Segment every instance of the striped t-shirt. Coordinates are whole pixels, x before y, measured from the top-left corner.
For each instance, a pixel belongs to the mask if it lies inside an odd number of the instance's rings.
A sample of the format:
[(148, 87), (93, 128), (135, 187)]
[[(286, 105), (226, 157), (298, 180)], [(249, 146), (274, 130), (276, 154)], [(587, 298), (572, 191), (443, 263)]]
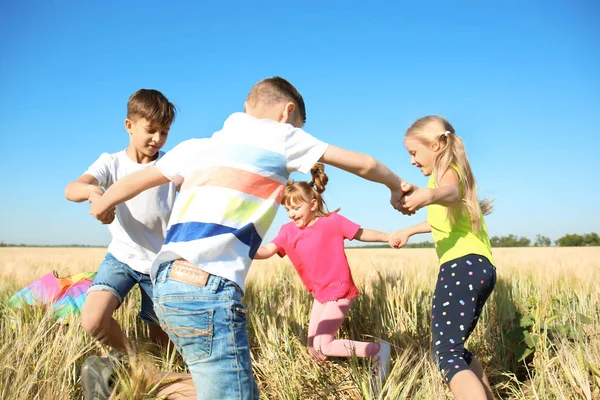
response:
[(306, 173), (323, 155), (328, 145), (298, 128), (271, 120), (255, 118), (245, 113), (234, 113), (225, 122), (222, 130), (217, 132), (209, 139), (193, 139), (182, 142), (158, 161), (156, 167), (168, 178), (178, 184), (183, 183), (173, 208), (164, 243), (153, 264), (151, 276), (155, 277), (160, 263), (183, 258), (207, 272), (231, 280), (244, 290), (244, 281), (253, 258), (275, 216), (289, 174), (295, 171)]

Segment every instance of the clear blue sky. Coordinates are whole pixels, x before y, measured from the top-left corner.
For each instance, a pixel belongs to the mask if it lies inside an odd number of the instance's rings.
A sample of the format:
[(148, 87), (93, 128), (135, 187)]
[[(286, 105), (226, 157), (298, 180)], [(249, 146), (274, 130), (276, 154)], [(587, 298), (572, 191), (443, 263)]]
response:
[[(568, 232), (600, 231), (598, 175), (600, 170), (600, 7), (598, 1), (482, 1), (358, 2), (170, 2), (158, 2), (6, 0), (0, 4), (0, 130), (4, 151), (1, 158), (0, 241), (12, 243), (41, 244), (108, 244), (108, 230), (88, 215), (88, 205), (67, 202), (63, 194), (66, 183), (77, 178), (103, 152), (116, 152), (126, 147), (129, 139), (123, 126), (128, 96), (139, 88), (157, 88), (179, 107), (180, 113), (173, 126), (165, 150), (188, 138), (210, 136), (232, 112), (241, 110), (246, 93), (257, 80), (280, 74), (294, 83), (306, 99), (308, 119), (305, 129), (326, 142), (375, 155), (404, 178), (421, 186), (427, 181), (412, 165), (402, 143), (403, 132), (415, 119), (432, 113), (446, 116), (465, 141), (482, 197), (495, 198), (496, 211), (486, 219), (491, 235), (519, 234), (533, 238), (538, 232), (554, 239)], [(424, 210), (409, 219), (389, 207), (387, 189), (329, 167), (330, 183), (326, 196), (330, 208), (341, 207), (343, 214), (365, 227), (384, 231), (406, 227), (425, 218)], [(287, 217), (280, 211), (266, 239), (272, 238)]]

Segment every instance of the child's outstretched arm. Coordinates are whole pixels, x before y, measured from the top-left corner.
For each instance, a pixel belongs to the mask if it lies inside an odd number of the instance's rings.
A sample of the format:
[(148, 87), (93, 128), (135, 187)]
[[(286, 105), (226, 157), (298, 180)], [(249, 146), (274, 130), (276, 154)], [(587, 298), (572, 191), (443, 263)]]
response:
[[(329, 145), (320, 160), (322, 162), (344, 170), (368, 180), (384, 184), (391, 190), (391, 198), (390, 202), (395, 209), (405, 214), (410, 214), (405, 209), (402, 202), (405, 192), (403, 189), (403, 180), (385, 165), (371, 156), (364, 154)], [(412, 190), (412, 185), (404, 185), (405, 190), (408, 189)]]
[(271, 257), (277, 253), (278, 249), (278, 247), (273, 243), (269, 243), (268, 245), (262, 246), (259, 247), (254, 257), (254, 260), (260, 260), (267, 259)]
[(439, 186), (435, 188), (416, 188), (410, 193), (405, 196), (402, 203), (405, 210), (409, 213), (413, 213), (425, 206), (433, 204), (438, 204), (444, 206), (451, 206), (460, 201), (459, 177), (454, 169), (449, 168), (442, 177), (439, 182)]
[(69, 183), (65, 189), (65, 196), (69, 201), (76, 202), (80, 202), (87, 201), (93, 195), (97, 195), (101, 196), (105, 191), (101, 188), (100, 189), (98, 180), (92, 175), (88, 174), (84, 174), (74, 181)]
[(171, 181), (155, 166), (152, 166), (128, 175), (114, 183), (101, 197), (93, 201), (91, 207), (90, 214), (97, 219), (102, 221), (106, 213), (114, 207), (134, 197), (143, 191), (153, 187), (161, 185)]
[(388, 242), (390, 234), (368, 229), (360, 228), (355, 235), (353, 239), (358, 240), (364, 242)]
[(431, 232), (431, 227), (429, 223), (425, 221), (421, 223), (405, 229), (396, 231), (389, 235), (388, 243), (391, 247), (396, 248), (400, 248), (404, 246), (407, 242), (409, 238), (413, 235), (421, 233), (427, 233)]

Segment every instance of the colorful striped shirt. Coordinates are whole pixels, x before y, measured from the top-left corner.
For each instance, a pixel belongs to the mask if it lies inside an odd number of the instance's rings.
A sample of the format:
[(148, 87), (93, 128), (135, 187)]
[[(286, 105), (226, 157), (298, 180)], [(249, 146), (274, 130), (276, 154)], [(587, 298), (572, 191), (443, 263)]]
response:
[(155, 277), (160, 263), (183, 258), (207, 272), (231, 280), (244, 290), (244, 281), (253, 258), (275, 216), (289, 174), (295, 171), (306, 173), (323, 155), (328, 145), (298, 128), (271, 120), (257, 119), (245, 113), (234, 113), (225, 122), (222, 130), (217, 132), (209, 139), (192, 139), (181, 143), (159, 160), (155, 166), (168, 178), (178, 184), (182, 183), (179, 195), (174, 204), (164, 243), (153, 264), (151, 276)]

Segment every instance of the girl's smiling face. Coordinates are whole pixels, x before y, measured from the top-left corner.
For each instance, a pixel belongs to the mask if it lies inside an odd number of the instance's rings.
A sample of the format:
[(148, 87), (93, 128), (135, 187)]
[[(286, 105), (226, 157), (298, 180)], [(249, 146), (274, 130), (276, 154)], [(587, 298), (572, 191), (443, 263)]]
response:
[(294, 221), (297, 227), (302, 228), (309, 226), (318, 218), (315, 215), (315, 211), (317, 207), (317, 202), (315, 198), (309, 202), (303, 202), (296, 204), (289, 204), (283, 205), (286, 211), (289, 218)]
[(411, 158), (411, 164), (420, 169), (424, 176), (430, 176), (433, 171), (435, 163), (435, 158), (439, 151), (439, 143), (434, 142), (429, 147), (413, 137), (406, 137), (404, 141), (407, 150)]

